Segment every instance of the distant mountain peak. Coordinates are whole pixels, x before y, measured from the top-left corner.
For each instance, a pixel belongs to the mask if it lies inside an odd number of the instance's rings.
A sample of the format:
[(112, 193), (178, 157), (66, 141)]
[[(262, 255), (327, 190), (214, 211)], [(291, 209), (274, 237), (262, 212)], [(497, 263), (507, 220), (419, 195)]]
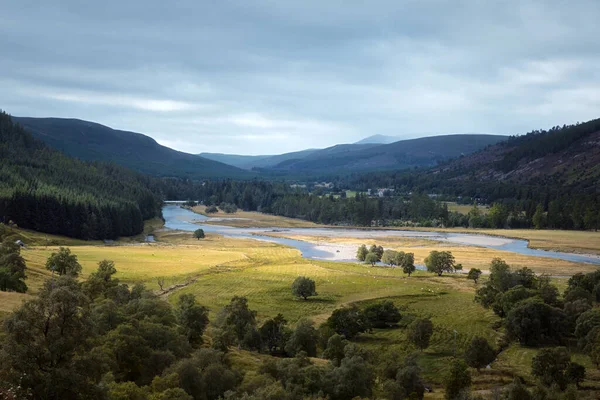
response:
[(362, 139), (354, 143), (357, 144), (388, 144), (401, 140), (401, 137), (383, 135), (379, 134), (376, 134)]

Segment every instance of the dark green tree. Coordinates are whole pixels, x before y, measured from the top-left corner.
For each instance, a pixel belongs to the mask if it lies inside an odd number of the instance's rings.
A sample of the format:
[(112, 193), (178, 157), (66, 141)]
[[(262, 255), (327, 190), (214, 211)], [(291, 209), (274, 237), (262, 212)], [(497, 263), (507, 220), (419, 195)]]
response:
[(205, 238), (205, 234), (203, 229), (199, 228), (194, 231), (194, 237), (199, 240), (200, 239)]
[(231, 332), (236, 343), (241, 346), (244, 341), (244, 337), (250, 332), (256, 328), (256, 311), (250, 310), (248, 306), (248, 302), (246, 297), (234, 296), (229, 304), (224, 307), (220, 312), (215, 323), (221, 329), (226, 332)]
[(397, 265), (402, 269), (404, 273), (408, 274), (409, 277), (416, 269), (415, 265), (414, 264), (414, 253), (410, 253), (400, 252), (398, 254)]
[(23, 293), (27, 291), (27, 286), (24, 281), (26, 278), (26, 264), (24, 258), (20, 255), (21, 248), (15, 241), (13, 237), (7, 236), (0, 245), (0, 291), (13, 291)]
[(291, 334), (285, 346), (285, 350), (289, 355), (294, 356), (301, 352), (305, 352), (308, 357), (316, 357), (317, 353), (318, 331), (313, 327), (313, 322), (307, 319), (300, 319), (297, 323), (295, 328)]
[(394, 304), (394, 303), (388, 300), (384, 300), (367, 306), (363, 311), (364, 315), (371, 327), (378, 328), (387, 328), (396, 324), (400, 321), (401, 317), (399, 310)]
[(209, 321), (208, 315), (209, 309), (198, 304), (194, 295), (192, 294), (183, 294), (178, 298), (177, 305), (175, 312), (177, 317), (177, 321), (180, 327), (181, 332), (185, 335), (188, 341), (192, 345), (198, 345), (203, 343), (202, 337), (204, 332), (208, 325)]
[(475, 268), (471, 268), (468, 273), (467, 278), (468, 279), (473, 280), (476, 285), (478, 281), (482, 273), (483, 272), (479, 269)]
[(577, 384), (582, 381), (585, 374), (585, 369), (578, 364), (572, 365), (570, 355), (567, 349), (563, 347), (541, 349), (536, 356), (533, 356), (531, 374), (538, 378), (542, 384), (549, 387), (556, 384), (561, 390), (565, 390), (568, 384)]
[(467, 348), (465, 352), (465, 360), (468, 365), (473, 368), (476, 368), (479, 373), (480, 369), (485, 367), (495, 360), (496, 356), (494, 349), (489, 345), (488, 341), (484, 338), (476, 336), (472, 340)]
[(269, 319), (263, 323), (259, 330), (262, 342), (266, 346), (268, 351), (272, 354), (282, 353), (290, 334), (291, 333), (287, 327), (287, 321), (282, 314), (278, 314), (276, 317)]
[(331, 361), (334, 365), (339, 366), (340, 362), (344, 357), (344, 350), (345, 346), (349, 343), (344, 337), (338, 334), (334, 334), (334, 335), (330, 337), (327, 343), (326, 349), (324, 350), (323, 357)]
[(46, 262), (46, 267), (48, 270), (52, 270), (60, 275), (71, 275), (77, 277), (81, 273), (82, 267), (79, 263), (76, 255), (72, 254), (69, 248), (60, 247), (58, 252), (53, 252)]
[(461, 393), (469, 388), (471, 384), (471, 375), (465, 362), (459, 359), (454, 359), (451, 363), (448, 371), (444, 377), (445, 398), (449, 400), (455, 400)]
[(296, 278), (292, 284), (292, 294), (305, 300), (309, 297), (317, 295), (315, 281), (307, 277), (301, 276)]
[(94, 352), (89, 352), (90, 348), (86, 343), (93, 333), (93, 324), (90, 318), (89, 300), (83, 293), (79, 284), (72, 276), (66, 275), (45, 283), (37, 298), (26, 302), (5, 320), (4, 327), (5, 334), (0, 350), (0, 369), (7, 381), (31, 393), (32, 398), (40, 399), (79, 398), (83, 396), (100, 399), (100, 392), (97, 385), (101, 376), (95, 376), (94, 371), (87, 368), (88, 363), (98, 362), (97, 367), (103, 365)]
[(343, 336), (347, 339), (351, 339), (355, 337), (359, 334), (370, 330), (370, 325), (364, 315), (358, 307), (354, 305), (334, 310), (331, 316), (328, 318), (327, 323), (335, 332)]
[(417, 319), (409, 326), (408, 333), (408, 337), (409, 341), (422, 351), (429, 346), (430, 339), (433, 333), (433, 325), (430, 319)]

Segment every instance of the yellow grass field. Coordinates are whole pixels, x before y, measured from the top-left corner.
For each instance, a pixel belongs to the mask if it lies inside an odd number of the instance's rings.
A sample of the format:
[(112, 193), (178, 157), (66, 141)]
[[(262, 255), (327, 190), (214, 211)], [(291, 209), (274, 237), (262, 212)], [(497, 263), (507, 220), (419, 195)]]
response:
[(339, 237), (331, 238), (320, 236), (294, 235), (285, 232), (269, 233), (268, 236), (283, 237), (320, 244), (328, 243), (357, 246), (364, 244), (368, 246), (375, 244), (381, 245), (385, 248), (400, 251), (411, 252), (415, 254), (415, 263), (424, 264), (424, 260), (432, 250), (438, 250), (451, 251), (456, 258), (456, 262), (462, 264), (465, 272), (472, 268), (478, 268), (486, 271), (491, 259), (498, 257), (503, 259), (514, 268), (528, 267), (540, 274), (544, 273), (554, 276), (570, 276), (578, 272), (593, 272), (598, 267), (587, 263), (579, 263), (549, 258), (534, 257), (501, 250), (439, 242), (421, 239), (387, 237), (374, 239), (363, 239)]
[(529, 241), (529, 247), (539, 249), (587, 254), (595, 254), (600, 255), (600, 232), (588, 231), (552, 230), (518, 229), (482, 229), (460, 228), (419, 228), (415, 230), (461, 233), (467, 233), (482, 234), (512, 238), (527, 240)]
[[(428, 228), (424, 227), (414, 228), (400, 228), (388, 227), (375, 229), (419, 230), (426, 231), (483, 234), (528, 240), (530, 248), (558, 251), (600, 255), (600, 232), (584, 231), (550, 230), (520, 229), (483, 229), (461, 228)], [(242, 220), (216, 221), (214, 224), (238, 227), (278, 227), (282, 228), (321, 227), (325, 226), (302, 220), (282, 217), (256, 212), (239, 211), (230, 215), (222, 212), (210, 215), (211, 217), (224, 218), (245, 218)], [(447, 203), (450, 210), (468, 212), (472, 205), (458, 205), (454, 203)], [(205, 215), (205, 206), (195, 206), (192, 211)], [(485, 214), (488, 210), (483, 206), (479, 209)]]
[[(444, 203), (448, 206), (448, 210), (453, 212), (457, 212), (461, 214), (467, 215), (472, 208), (473, 208), (473, 204), (459, 204), (455, 202), (446, 202)], [(489, 207), (487, 206), (478, 206), (478, 208), (481, 214), (485, 215), (489, 212)]]
[[(296, 228), (307, 228), (324, 226), (299, 219), (282, 217), (258, 212), (252, 212), (240, 210), (234, 213), (227, 214), (219, 209), (219, 213), (205, 214), (206, 206), (199, 205), (192, 208), (194, 212), (215, 218), (224, 218), (224, 220), (217, 220), (214, 224), (236, 227), (256, 227), (260, 228), (267, 227)], [(237, 218), (239, 219), (228, 220), (226, 218)], [(206, 222), (210, 224), (214, 222)]]

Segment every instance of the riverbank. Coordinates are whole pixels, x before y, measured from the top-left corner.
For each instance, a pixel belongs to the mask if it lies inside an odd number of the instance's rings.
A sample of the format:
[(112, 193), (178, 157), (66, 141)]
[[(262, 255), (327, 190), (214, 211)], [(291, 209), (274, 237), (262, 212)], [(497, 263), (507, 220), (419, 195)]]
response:
[(330, 225), (322, 225), (298, 219), (283, 217), (257, 212), (248, 212), (239, 210), (235, 213), (227, 214), (221, 212), (214, 214), (205, 214), (205, 206), (195, 206), (191, 210), (196, 213), (209, 217), (211, 219), (203, 222), (208, 224), (244, 228), (319, 228), (340, 229), (344, 228), (373, 231), (414, 231), (425, 232), (458, 233), (493, 236), (501, 238), (527, 240), (530, 248), (551, 251), (600, 256), (600, 232), (586, 231), (517, 229), (492, 229), (454, 228), (408, 227), (360, 227), (354, 226), (342, 227)]

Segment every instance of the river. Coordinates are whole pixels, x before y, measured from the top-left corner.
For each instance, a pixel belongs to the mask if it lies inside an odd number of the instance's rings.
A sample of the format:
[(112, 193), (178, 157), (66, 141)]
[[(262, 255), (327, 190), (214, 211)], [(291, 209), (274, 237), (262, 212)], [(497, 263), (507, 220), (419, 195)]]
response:
[(201, 215), (175, 205), (167, 205), (162, 208), (166, 228), (175, 230), (192, 231), (201, 228), (206, 232), (215, 233), (234, 238), (249, 238), (277, 243), (293, 247), (299, 250), (304, 258), (320, 260), (339, 261), (356, 261), (348, 252), (348, 245), (334, 244), (317, 244), (299, 240), (266, 236), (266, 234), (276, 232), (284, 232), (294, 234), (327, 237), (343, 237), (362, 238), (393, 237), (416, 238), (496, 249), (536, 257), (543, 257), (583, 263), (600, 265), (600, 257), (596, 256), (542, 250), (529, 248), (526, 240), (508, 238), (479, 234), (448, 233), (425, 231), (381, 230), (370, 230), (345, 228), (240, 228), (201, 223), (210, 220), (218, 221), (224, 218), (214, 218)]

